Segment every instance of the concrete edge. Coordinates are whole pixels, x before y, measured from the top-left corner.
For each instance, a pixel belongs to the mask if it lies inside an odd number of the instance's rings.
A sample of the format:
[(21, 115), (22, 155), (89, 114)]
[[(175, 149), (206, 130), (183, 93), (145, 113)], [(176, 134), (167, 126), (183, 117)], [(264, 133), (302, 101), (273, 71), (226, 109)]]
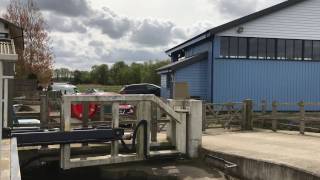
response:
[[(223, 171), (227, 174), (232, 176), (238, 178), (245, 180), (295, 180), (320, 180), (320, 175), (300, 168), (281, 163), (274, 162), (266, 160), (261, 160), (243, 156), (225, 153), (224, 152), (209, 150), (204, 148), (200, 148), (201, 159), (205, 160), (208, 165), (215, 167)], [(206, 155), (212, 155), (223, 159), (230, 162), (237, 164), (238, 166), (234, 168), (226, 169), (224, 166), (224, 164), (215, 160), (205, 158)]]

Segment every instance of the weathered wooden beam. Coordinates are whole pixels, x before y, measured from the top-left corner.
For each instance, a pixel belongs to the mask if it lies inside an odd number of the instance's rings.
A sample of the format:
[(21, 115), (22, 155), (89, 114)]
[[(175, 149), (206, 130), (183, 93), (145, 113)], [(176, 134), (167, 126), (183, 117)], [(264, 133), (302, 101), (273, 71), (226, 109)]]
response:
[[(113, 103), (112, 106), (112, 128), (118, 128), (119, 126), (119, 103)], [(119, 142), (117, 141), (113, 141), (111, 144), (111, 154), (113, 158), (117, 156), (118, 156), (119, 152)]]
[(251, 100), (244, 100), (243, 105), (243, 117), (241, 125), (241, 129), (244, 130), (253, 130), (253, 101)]

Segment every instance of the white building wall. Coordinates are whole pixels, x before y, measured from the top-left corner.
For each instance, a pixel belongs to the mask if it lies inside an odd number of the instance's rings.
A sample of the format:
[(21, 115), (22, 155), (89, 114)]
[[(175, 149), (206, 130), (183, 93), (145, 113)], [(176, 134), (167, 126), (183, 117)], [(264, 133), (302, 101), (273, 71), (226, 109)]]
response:
[[(229, 36), (252, 37), (280, 38), (293, 39), (299, 39), (320, 40), (320, 0), (309, 0), (297, 4), (279, 11), (263, 17), (257, 19), (234, 28), (221, 32), (216, 35), (220, 36)], [(239, 34), (237, 31), (238, 27), (243, 27), (244, 29), (243, 33)]]

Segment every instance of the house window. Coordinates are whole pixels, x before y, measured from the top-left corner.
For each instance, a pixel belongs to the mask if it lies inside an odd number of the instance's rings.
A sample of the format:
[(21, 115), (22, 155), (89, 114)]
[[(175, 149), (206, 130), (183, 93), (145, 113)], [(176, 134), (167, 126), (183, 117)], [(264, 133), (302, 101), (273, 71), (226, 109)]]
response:
[(0, 33), (0, 39), (8, 38), (8, 33)]
[(168, 83), (166, 85), (167, 89), (170, 89), (172, 85), (172, 75), (171, 74), (167, 74), (167, 79), (166, 83)]
[(239, 38), (239, 47), (238, 58), (247, 58), (247, 38)]
[(303, 52), (304, 56), (303, 54), (304, 58), (302, 59), (307, 60), (312, 60), (312, 53), (313, 49), (312, 45), (312, 41), (307, 40), (305, 41), (304, 42)]
[(277, 44), (277, 59), (282, 60), (286, 58), (286, 47), (285, 40), (282, 39), (278, 39)]
[(236, 37), (230, 37), (230, 41), (229, 39), (230, 44), (229, 47), (230, 45), (229, 54), (230, 52), (229, 57), (232, 58), (237, 58), (238, 56), (238, 38)]
[(224, 58), (228, 58), (229, 56), (229, 38), (227, 37), (221, 37), (220, 52), (220, 57)]
[(267, 39), (267, 59), (275, 59), (276, 55), (276, 40), (274, 39)]
[(301, 40), (295, 40), (294, 43), (294, 60), (302, 60), (303, 54), (302, 55), (303, 51), (303, 41)]
[(252, 59), (256, 59), (258, 54), (258, 43), (257, 38), (249, 38), (249, 58)]
[(261, 59), (266, 59), (267, 45), (267, 40), (264, 38), (259, 38), (258, 41), (258, 58)]
[(313, 60), (320, 60), (320, 41), (313, 41)]

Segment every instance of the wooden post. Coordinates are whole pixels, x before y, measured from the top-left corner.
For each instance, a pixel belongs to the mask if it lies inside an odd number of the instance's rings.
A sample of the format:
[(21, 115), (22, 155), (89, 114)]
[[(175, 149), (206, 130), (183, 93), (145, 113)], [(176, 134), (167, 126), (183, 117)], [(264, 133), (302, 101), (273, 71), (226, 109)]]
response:
[(305, 105), (303, 101), (302, 101), (298, 104), (300, 108), (300, 118), (301, 116), (300, 123), (300, 134), (304, 135), (305, 133)]
[(274, 101), (272, 103), (272, 129), (275, 133), (277, 131), (278, 123), (278, 121), (275, 116), (276, 116), (277, 112), (277, 103), (278, 102)]
[[(137, 115), (138, 121), (142, 120), (146, 120), (148, 122), (147, 131), (147, 136), (149, 136), (145, 139), (147, 139), (147, 153), (149, 156), (150, 150), (150, 142), (151, 138), (150, 134), (151, 118), (151, 102), (149, 101), (142, 101), (138, 104), (138, 108)], [(137, 154), (139, 159), (144, 159), (144, 130), (143, 128), (139, 128), (137, 136)]]
[(40, 95), (40, 116), (41, 128), (45, 129), (48, 128), (48, 99), (47, 95)]
[[(267, 111), (267, 101), (266, 100), (262, 100), (261, 103), (261, 111), (262, 115), (265, 115)], [(261, 124), (261, 128), (264, 128), (265, 126), (265, 119), (263, 119)]]
[[(86, 128), (88, 128), (89, 116), (89, 102), (85, 101), (87, 102), (83, 102), (82, 105), (83, 108), (81, 109), (83, 109), (82, 114), (82, 118), (83, 126), (81, 127)], [(89, 143), (82, 143), (82, 147), (88, 147), (89, 145)]]
[(152, 115), (151, 119), (152, 117), (151, 122), (151, 141), (153, 142), (157, 142), (157, 135), (158, 127), (157, 123), (158, 119), (158, 109), (155, 103), (151, 103), (151, 112), (152, 110), (151, 117)]
[(266, 114), (267, 110), (267, 101), (266, 100), (262, 100), (261, 103), (261, 109), (263, 114)]
[(243, 101), (243, 118), (241, 126), (242, 131), (243, 130), (253, 130), (253, 120), (252, 122), (253, 116), (253, 101), (248, 99)]
[[(70, 121), (71, 115), (71, 103), (67, 98), (63, 98), (63, 102), (61, 108), (62, 117), (61, 130), (64, 131), (71, 131), (71, 119)], [(63, 144), (65, 145), (60, 145), (60, 158), (61, 168), (66, 169), (70, 169), (70, 165), (71, 149), (70, 144)]]
[[(119, 128), (119, 103), (116, 102), (112, 104), (112, 128)], [(119, 142), (117, 141), (112, 141), (111, 146), (111, 156), (114, 157), (118, 156), (119, 152)]]
[(104, 106), (105, 108), (104, 104), (101, 103), (100, 108), (100, 121), (104, 121)]
[(83, 108), (82, 115), (83, 127), (87, 128), (88, 127), (89, 117), (89, 102), (83, 102), (82, 104)]

